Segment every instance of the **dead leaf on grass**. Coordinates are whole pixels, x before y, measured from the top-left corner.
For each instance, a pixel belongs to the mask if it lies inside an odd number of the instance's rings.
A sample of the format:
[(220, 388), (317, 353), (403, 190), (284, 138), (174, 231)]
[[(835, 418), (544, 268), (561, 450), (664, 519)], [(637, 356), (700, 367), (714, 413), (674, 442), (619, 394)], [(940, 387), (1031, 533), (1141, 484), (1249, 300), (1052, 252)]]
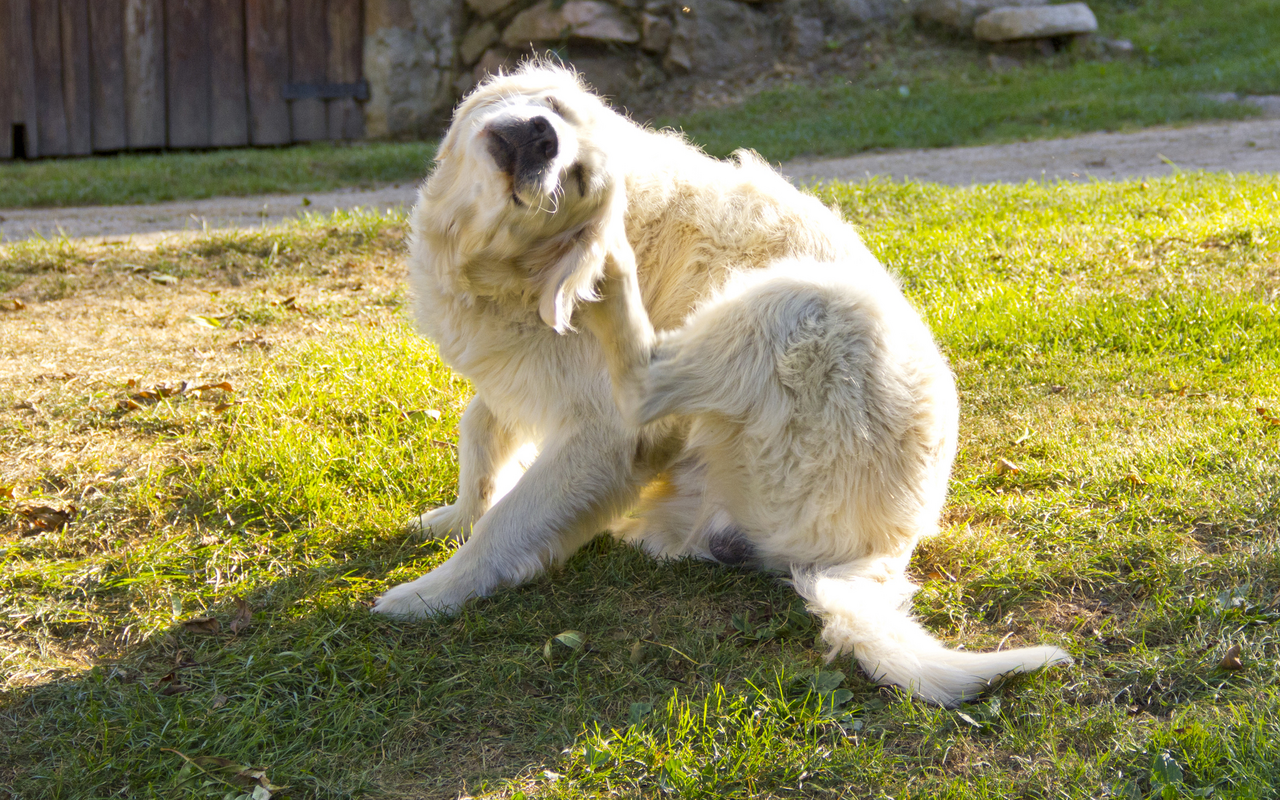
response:
[(1132, 470), (1124, 476), (1124, 480), (1135, 486), (1144, 486), (1148, 484), (1136, 471)]
[(238, 596), (234, 598), (237, 609), (235, 614), (229, 625), (229, 629), (232, 634), (236, 634), (245, 629), (251, 624), (252, 618), (252, 611), (248, 603), (242, 598)]
[(201, 392), (215, 389), (227, 392), (233, 392), (235, 391), (231, 383), (227, 381), (223, 381), (218, 383), (208, 383), (202, 384), (191, 390)]
[(12, 500), (15, 496), (15, 491), (17, 487), (13, 485), (0, 485), (0, 498)]
[(428, 419), (438, 422), (441, 418), (441, 412), (434, 409), (419, 409), (402, 412), (403, 417), (407, 420), (419, 423), (425, 422)]
[(3, 305), (0, 305), (0, 310), (9, 311), (14, 311), (14, 312), (23, 310), (27, 307), (24, 302), (16, 298), (8, 298), (3, 301)]
[(229, 701), (228, 695), (223, 694), (219, 694), (210, 702), (210, 710), (216, 710), (225, 706)]
[(1260, 417), (1266, 422), (1273, 425), (1280, 425), (1280, 417), (1272, 414), (1269, 409), (1262, 407), (1256, 407), (1255, 411), (1259, 417)]
[(186, 630), (192, 632), (211, 634), (219, 633), (222, 624), (215, 618), (206, 616), (200, 616), (182, 622), (182, 627)]
[(230, 759), (210, 756), (191, 757), (173, 748), (161, 748), (162, 751), (175, 753), (187, 762), (188, 766), (183, 769), (195, 768), (204, 774), (230, 786), (246, 788), (252, 787), (251, 791), (240, 797), (248, 796), (253, 800), (270, 800), (273, 794), (289, 787), (272, 784), (268, 777), (266, 768), (244, 765)]
[(17, 513), (29, 521), (32, 526), (22, 534), (28, 536), (48, 531), (58, 530), (64, 527), (74, 518), (78, 511), (77, 507), (73, 504), (67, 504), (61, 507), (33, 503), (24, 505), (16, 509)]
[(177, 694), (189, 692), (193, 690), (191, 686), (181, 683), (175, 671), (171, 671), (157, 681), (156, 688), (157, 694), (161, 696), (171, 696)]
[(1020, 467), (1010, 460), (1003, 458), (998, 458), (996, 465), (996, 473), (1001, 475), (1008, 474), (1016, 474), (1022, 471)]
[(1219, 667), (1225, 670), (1232, 671), (1237, 671), (1243, 669), (1244, 665), (1241, 659), (1241, 646), (1238, 644), (1233, 644), (1222, 657), (1219, 663)]

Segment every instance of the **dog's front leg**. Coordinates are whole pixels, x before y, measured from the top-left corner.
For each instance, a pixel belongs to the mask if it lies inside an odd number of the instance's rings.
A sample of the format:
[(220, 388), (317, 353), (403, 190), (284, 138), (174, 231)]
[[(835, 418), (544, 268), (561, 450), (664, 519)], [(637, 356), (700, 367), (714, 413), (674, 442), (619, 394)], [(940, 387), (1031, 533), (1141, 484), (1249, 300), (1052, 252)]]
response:
[(459, 470), (458, 497), (453, 504), (439, 507), (408, 521), (406, 527), (410, 533), (436, 539), (461, 541), (469, 535), (475, 522), (488, 510), (492, 502), (496, 478), (499, 472), (512, 458), (519, 444), (515, 434), (495, 417), (480, 396), (472, 399), (462, 417), (459, 428)]
[(650, 319), (644, 307), (638, 283), (632, 251), (629, 247), (615, 249), (606, 256), (603, 276), (596, 285), (598, 300), (582, 305), (580, 311), (583, 324), (600, 342), (607, 361), (615, 401), (624, 419), (634, 425), (640, 403), (646, 393), (645, 387), (649, 364), (656, 338)]
[(392, 588), (375, 602), (374, 611), (394, 616), (417, 617), (455, 612), (468, 598), (490, 594), (499, 587), (523, 583), (568, 556), (606, 526), (613, 516), (634, 503), (641, 483), (653, 475), (652, 465), (636, 463), (637, 437), (604, 423), (586, 425), (561, 435), (544, 446), (543, 452), (510, 492), (476, 522), (472, 534), (444, 564), (416, 580)]

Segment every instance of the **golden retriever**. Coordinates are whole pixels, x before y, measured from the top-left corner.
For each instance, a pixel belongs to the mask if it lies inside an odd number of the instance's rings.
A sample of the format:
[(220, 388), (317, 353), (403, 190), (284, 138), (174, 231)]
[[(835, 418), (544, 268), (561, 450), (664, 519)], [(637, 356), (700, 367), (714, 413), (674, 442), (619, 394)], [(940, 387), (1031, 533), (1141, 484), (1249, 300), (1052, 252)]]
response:
[[(802, 194), (751, 152), (725, 162), (708, 157), (674, 134), (645, 129), (613, 111), (565, 69), (534, 62), (509, 75), (488, 79), (460, 104), (413, 214), (409, 262), (416, 321), (451, 366), (474, 382), (476, 393), (460, 423), (458, 500), (413, 521), (423, 534), (462, 542), (444, 565), (379, 597), (375, 612), (410, 617), (452, 613), (465, 601), (526, 580), (569, 555), (604, 528), (659, 557), (691, 556), (789, 573), (796, 588), (822, 618), (830, 658), (850, 651), (870, 677), (946, 706), (977, 694), (1000, 676), (1071, 661), (1054, 646), (975, 654), (946, 649), (911, 617), (906, 566), (918, 539), (935, 531), (956, 446), (958, 405), (951, 372), (924, 323), (851, 226), (813, 197)], [(529, 442), (538, 456), (504, 495), (499, 474)]]

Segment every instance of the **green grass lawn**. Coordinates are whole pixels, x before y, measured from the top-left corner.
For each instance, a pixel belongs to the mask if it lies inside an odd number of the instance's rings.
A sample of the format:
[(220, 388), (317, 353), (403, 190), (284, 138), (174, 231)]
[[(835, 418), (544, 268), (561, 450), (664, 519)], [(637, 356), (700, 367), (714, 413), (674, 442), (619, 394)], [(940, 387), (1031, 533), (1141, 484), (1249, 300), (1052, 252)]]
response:
[[(956, 371), (962, 402), (961, 444), (942, 532), (916, 552), (917, 614), (952, 646), (1058, 643), (1077, 657), (1076, 666), (1018, 678), (956, 711), (928, 707), (871, 684), (847, 658), (825, 665), (816, 627), (788, 587), (773, 577), (693, 561), (659, 564), (602, 536), (549, 576), (468, 605), (457, 619), (405, 624), (372, 616), (367, 604), (379, 593), (444, 561), (448, 547), (405, 540), (397, 526), (415, 510), (451, 500), (456, 478), (455, 428), (470, 391), (397, 314), (398, 288), (367, 298), (379, 270), (394, 270), (404, 220), (349, 214), (254, 233), (220, 234), (150, 252), (31, 242), (0, 254), (0, 273), (27, 308), (0, 316), (0, 338), (46, 324), (72, 339), (73, 308), (109, 295), (99, 326), (138, 308), (135, 331), (175, 337), (174, 356), (235, 387), (146, 398), (138, 390), (170, 373), (140, 373), (138, 382), (70, 375), (18, 351), (0, 388), (0, 646), (0, 797), (50, 798), (266, 797), (916, 797), (1275, 797), (1280, 760), (1280, 178), (1185, 175), (1143, 182), (949, 188), (878, 181), (821, 189), (857, 224), (932, 324)], [(165, 317), (129, 303), (187, 287), (206, 304)], [(69, 525), (39, 527), (18, 511), (77, 506)], [(38, 291), (53, 275), (72, 283), (68, 298), (39, 302)], [(125, 348), (98, 361), (144, 361)]]
[(135, 204), (210, 197), (322, 191), (346, 187), (368, 187), (397, 182), (418, 182), (427, 171), (435, 151), (434, 142), (389, 143), (375, 142), (336, 145), (325, 143), (273, 148), (116, 155), (69, 159), (50, 159), (27, 162), (0, 162), (0, 208)]
[[(838, 157), (871, 148), (931, 147), (1056, 137), (1089, 131), (1128, 129), (1160, 124), (1249, 117), (1258, 113), (1252, 106), (1207, 98), (1218, 93), (1280, 94), (1280, 15), (1273, 0), (1236, 0), (1227, 4), (1197, 0), (1093, 0), (1102, 36), (1128, 38), (1137, 46), (1133, 56), (1107, 60), (1086, 46), (1048, 58), (1027, 58), (1019, 68), (996, 72), (988, 64), (989, 48), (937, 29), (920, 30), (913, 23), (841, 46), (864, 51), (859, 72), (765, 92), (736, 107), (708, 110), (657, 122), (680, 128), (712, 154), (724, 155), (740, 147), (751, 147), (775, 162), (802, 155)], [(313, 145), (279, 149), (155, 155), (132, 155), (0, 164), (0, 208), (135, 203), (226, 195), (318, 191), (342, 186), (420, 181), (435, 147), (430, 143), (383, 143), (340, 147)]]
[(1198, 0), (1093, 0), (1100, 36), (1129, 38), (1137, 47), (1132, 58), (1100, 59), (1088, 48), (1069, 50), (1049, 58), (1026, 59), (1022, 67), (993, 72), (984, 45), (953, 39), (935, 29), (931, 46), (922, 47), (922, 37), (911, 27), (863, 46), (881, 63), (876, 69), (822, 86), (799, 85), (760, 94), (739, 107), (698, 113), (669, 121), (714, 154), (724, 155), (740, 147), (753, 148), (775, 162), (802, 155), (843, 155), (870, 148), (930, 147), (1047, 138), (1088, 131), (1128, 129), (1214, 118), (1246, 117), (1258, 112), (1244, 104), (1216, 102), (1205, 95), (1219, 93), (1280, 94), (1280, 18), (1274, 0), (1217, 3)]

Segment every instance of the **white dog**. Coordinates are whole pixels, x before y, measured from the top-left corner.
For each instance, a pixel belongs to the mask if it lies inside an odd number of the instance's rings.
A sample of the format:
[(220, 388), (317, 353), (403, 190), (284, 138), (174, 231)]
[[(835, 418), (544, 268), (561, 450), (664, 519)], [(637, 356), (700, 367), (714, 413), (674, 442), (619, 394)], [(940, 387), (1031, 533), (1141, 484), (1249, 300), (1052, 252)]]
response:
[[(919, 316), (850, 226), (747, 152), (731, 163), (710, 159), (677, 136), (641, 128), (609, 109), (564, 69), (534, 64), (482, 84), (459, 107), (413, 213), (410, 267), (418, 324), (452, 366), (472, 380), (477, 392), (461, 421), (459, 499), (414, 521), (421, 532), (463, 542), (443, 566), (378, 598), (376, 612), (408, 617), (454, 612), (465, 600), (525, 581), (566, 557), (605, 527), (659, 557), (693, 556), (790, 572), (796, 588), (823, 619), (831, 656), (851, 651), (868, 675), (942, 705), (973, 697), (1002, 675), (1071, 661), (1059, 648), (1040, 647), (983, 654), (947, 650), (905, 610), (915, 588), (904, 572), (917, 540), (935, 531), (956, 446), (957, 402), (951, 373)], [(495, 489), (501, 469), (530, 441), (539, 447), (538, 457), (504, 497)]]

